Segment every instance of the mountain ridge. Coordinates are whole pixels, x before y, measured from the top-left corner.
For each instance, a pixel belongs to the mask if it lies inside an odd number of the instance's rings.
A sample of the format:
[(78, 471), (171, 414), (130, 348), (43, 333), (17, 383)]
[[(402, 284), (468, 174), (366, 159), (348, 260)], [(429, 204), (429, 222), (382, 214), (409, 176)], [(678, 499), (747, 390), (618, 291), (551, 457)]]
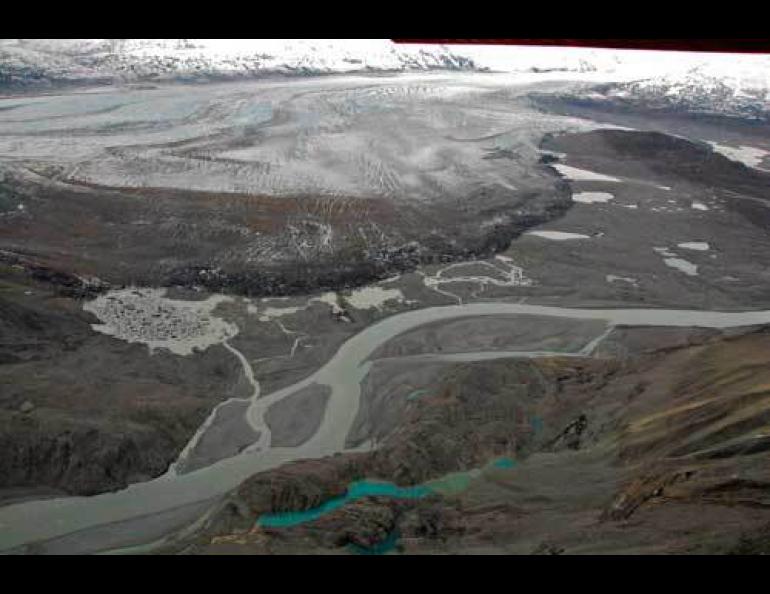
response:
[(583, 90), (571, 96), (580, 100), (636, 108), (673, 109), (765, 119), (770, 111), (770, 56), (707, 53), (515, 46), (419, 44), (398, 44), (386, 39), (313, 40), (241, 39), (220, 40), (204, 39), (0, 39), (0, 88), (6, 92), (43, 90), (47, 88), (141, 83), (204, 82), (282, 76), (443, 71), (512, 73), (577, 78), (588, 83)]

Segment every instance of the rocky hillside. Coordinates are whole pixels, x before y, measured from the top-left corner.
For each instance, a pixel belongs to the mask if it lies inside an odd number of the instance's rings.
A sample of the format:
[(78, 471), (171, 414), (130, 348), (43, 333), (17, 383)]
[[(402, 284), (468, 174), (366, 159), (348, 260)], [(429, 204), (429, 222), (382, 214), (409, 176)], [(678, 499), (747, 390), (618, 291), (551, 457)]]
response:
[[(764, 328), (725, 332), (686, 329), (618, 328), (593, 360), (546, 359), (530, 361), (505, 360), (458, 365), (448, 370), (441, 381), (405, 409), (400, 424), (378, 451), (296, 463), (254, 476), (242, 484), (211, 519), (205, 532), (183, 546), (187, 551), (213, 553), (362, 552), (390, 541), (391, 549), (412, 553), (484, 552), (549, 554), (602, 552), (655, 553), (767, 552), (768, 504), (767, 434), (768, 402), (766, 392), (770, 333)], [(411, 499), (372, 496), (352, 501), (311, 521), (284, 528), (254, 525), (264, 513), (317, 508), (361, 478), (388, 480), (401, 485), (429, 484), (431, 496)]]
[(80, 301), (66, 296), (68, 285), (57, 285), (58, 276), (32, 277), (25, 266), (0, 263), (0, 500), (36, 492), (43, 488), (55, 493), (87, 495), (120, 488), (164, 473), (216, 403), (236, 393), (242, 376), (238, 363), (222, 347), (185, 358), (166, 353), (151, 356), (145, 345), (129, 344), (95, 333), (88, 324), (97, 321), (80, 309)]

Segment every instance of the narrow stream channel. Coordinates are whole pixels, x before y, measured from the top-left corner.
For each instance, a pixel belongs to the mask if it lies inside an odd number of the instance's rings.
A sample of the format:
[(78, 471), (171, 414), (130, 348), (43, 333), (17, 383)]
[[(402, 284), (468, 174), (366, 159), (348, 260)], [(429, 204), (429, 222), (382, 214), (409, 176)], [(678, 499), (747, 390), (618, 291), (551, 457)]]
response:
[[(151, 481), (134, 484), (121, 491), (88, 497), (71, 497), (19, 503), (0, 508), (0, 550), (9, 550), (26, 544), (69, 535), (86, 552), (143, 544), (160, 537), (147, 528), (153, 515), (174, 516), (181, 527), (200, 517), (200, 508), (192, 504), (208, 501), (234, 488), (249, 476), (297, 459), (325, 457), (344, 450), (344, 442), (358, 412), (361, 380), (366, 376), (371, 365), (369, 358), (376, 349), (392, 338), (406, 331), (430, 322), (468, 316), (521, 315), (555, 317), (586, 320), (597, 319), (607, 321), (610, 329), (616, 325), (726, 328), (770, 323), (770, 311), (740, 312), (721, 312), (650, 309), (579, 309), (496, 302), (425, 308), (394, 315), (368, 327), (349, 339), (322, 368), (301, 382), (260, 398), (253, 398), (246, 416), (253, 427), (264, 428), (264, 414), (270, 405), (313, 383), (330, 386), (332, 390), (321, 426), (311, 439), (298, 447), (255, 449), (266, 445), (263, 440), (237, 455), (184, 475), (169, 473)], [(453, 360), (470, 361), (502, 355), (498, 353), (463, 353), (452, 355)], [(608, 332), (604, 332), (576, 353), (557, 353), (561, 356), (587, 356)], [(501, 354), (509, 356), (537, 356), (543, 353), (516, 352)], [(250, 379), (258, 396), (258, 382), (252, 375)]]

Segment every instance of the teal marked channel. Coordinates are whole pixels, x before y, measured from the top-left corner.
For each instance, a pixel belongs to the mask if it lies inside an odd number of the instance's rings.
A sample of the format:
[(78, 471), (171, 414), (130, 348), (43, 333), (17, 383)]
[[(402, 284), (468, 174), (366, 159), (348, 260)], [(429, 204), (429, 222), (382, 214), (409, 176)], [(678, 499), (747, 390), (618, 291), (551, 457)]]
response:
[(516, 461), (510, 458), (500, 458), (491, 463), (494, 468), (504, 469), (508, 469), (512, 468), (516, 465)]
[(263, 527), (291, 527), (315, 520), (343, 506), (347, 503), (366, 497), (373, 496), (401, 499), (418, 499), (430, 495), (434, 491), (424, 486), (400, 487), (388, 482), (384, 482), (363, 480), (351, 483), (344, 495), (329, 500), (317, 507), (302, 511), (283, 512), (264, 514), (257, 520), (257, 525)]
[[(392, 483), (383, 481), (363, 480), (351, 483), (344, 495), (330, 499), (319, 506), (307, 510), (270, 513), (261, 515), (257, 521), (257, 526), (272, 528), (284, 528), (291, 527), (314, 521), (342, 507), (348, 503), (366, 497), (384, 497), (398, 499), (420, 499), (433, 494), (449, 494), (463, 490), (469, 485), (471, 480), (480, 474), (479, 470), (462, 473), (454, 473), (445, 477), (431, 481), (423, 485), (400, 487)], [(491, 462), (488, 467), (500, 469), (512, 469), (516, 464), (515, 460), (507, 457), (502, 457)]]

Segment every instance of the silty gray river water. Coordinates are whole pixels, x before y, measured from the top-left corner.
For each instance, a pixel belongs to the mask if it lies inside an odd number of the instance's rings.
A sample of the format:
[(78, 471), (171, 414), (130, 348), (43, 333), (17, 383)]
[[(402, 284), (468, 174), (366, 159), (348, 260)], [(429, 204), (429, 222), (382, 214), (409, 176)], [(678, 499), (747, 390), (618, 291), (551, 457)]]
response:
[[(264, 414), (270, 405), (313, 383), (329, 386), (332, 390), (321, 425), (312, 439), (296, 447), (270, 448), (262, 440), (239, 454), (188, 474), (180, 475), (170, 472), (152, 481), (134, 484), (121, 491), (88, 497), (72, 497), (24, 502), (0, 508), (0, 550), (9, 550), (30, 543), (63, 537), (71, 539), (67, 552), (90, 552), (142, 544), (160, 539), (163, 533), (180, 528), (167, 518), (182, 518), (188, 523), (200, 516), (207, 503), (235, 487), (249, 476), (298, 459), (318, 458), (345, 451), (345, 440), (358, 412), (361, 380), (367, 375), (371, 362), (367, 360), (376, 349), (399, 334), (430, 322), (470, 316), (518, 315), (557, 317), (578, 320), (605, 320), (609, 328), (618, 325), (726, 328), (770, 323), (770, 311), (736, 312), (648, 309), (580, 309), (497, 302), (426, 308), (394, 315), (368, 327), (346, 341), (324, 366), (306, 379), (286, 388), (253, 400), (247, 412), (248, 422), (255, 428), (264, 428)], [(605, 332), (574, 353), (545, 353), (513, 352), (452, 354), (451, 361), (466, 361), (513, 356), (526, 357), (549, 355), (570, 356), (589, 355)], [(258, 394), (257, 381), (248, 373)]]

